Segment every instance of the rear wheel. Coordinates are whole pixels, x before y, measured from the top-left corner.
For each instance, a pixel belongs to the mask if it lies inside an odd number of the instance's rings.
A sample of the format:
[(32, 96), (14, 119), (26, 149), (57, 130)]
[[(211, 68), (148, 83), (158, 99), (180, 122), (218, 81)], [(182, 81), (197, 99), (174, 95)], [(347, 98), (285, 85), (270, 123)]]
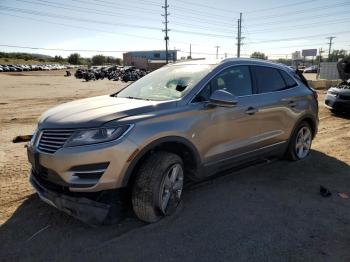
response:
[(294, 161), (300, 160), (306, 158), (309, 154), (310, 153), (313, 136), (312, 131), (310, 125), (306, 122), (302, 122), (295, 130), (291, 138), (286, 154), (286, 158), (287, 158)]
[(132, 194), (132, 199), (133, 209), (137, 217), (142, 220), (149, 223), (155, 222), (165, 216), (173, 214), (176, 210), (180, 202), (183, 188), (184, 173), (183, 162), (179, 156), (175, 154), (167, 152), (157, 152), (152, 155), (143, 163), (136, 176)]

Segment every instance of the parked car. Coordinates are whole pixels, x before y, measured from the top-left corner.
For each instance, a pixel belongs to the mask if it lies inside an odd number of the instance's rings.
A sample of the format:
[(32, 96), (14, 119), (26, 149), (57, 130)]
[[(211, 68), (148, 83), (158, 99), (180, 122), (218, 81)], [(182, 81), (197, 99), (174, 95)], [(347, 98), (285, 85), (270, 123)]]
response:
[[(27, 147), (29, 161), (32, 166), (30, 182), (44, 201), (88, 223), (103, 222), (110, 209), (116, 210), (119, 205), (115, 194), (126, 191), (130, 192), (132, 207), (137, 217), (146, 222), (155, 222), (164, 217), (173, 214), (180, 203), (185, 179), (201, 180), (221, 171), (271, 157), (284, 157), (294, 161), (304, 159), (309, 155), (312, 141), (318, 130), (318, 105), (316, 92), (308, 86), (303, 76), (287, 67), (260, 60), (244, 59), (228, 59), (218, 63), (210, 63), (206, 61), (195, 61), (168, 65), (145, 76), (115, 94), (90, 98), (71, 102), (52, 108), (43, 114), (39, 121), (37, 129)], [(105, 197), (113, 191), (113, 198)]]
[(303, 73), (317, 73), (318, 71), (318, 67), (317, 65), (313, 65), (313, 66), (308, 67), (304, 69)]
[(1, 65), (1, 67), (2, 67), (4, 72), (9, 72), (10, 70), (10, 68), (6, 65)]
[(325, 104), (332, 112), (336, 114), (343, 113), (350, 113), (350, 56), (339, 61), (337, 65), (339, 76), (342, 81), (340, 84), (335, 87), (331, 87), (327, 92), (325, 99)]
[(3, 68), (0, 66), (0, 72), (4, 72)]

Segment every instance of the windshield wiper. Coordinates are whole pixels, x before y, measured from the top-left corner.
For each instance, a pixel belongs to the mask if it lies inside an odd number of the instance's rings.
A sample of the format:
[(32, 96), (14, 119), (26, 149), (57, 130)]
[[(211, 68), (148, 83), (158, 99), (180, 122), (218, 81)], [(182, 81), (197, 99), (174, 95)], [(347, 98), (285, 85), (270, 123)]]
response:
[(125, 98), (139, 100), (143, 100), (150, 101), (150, 99), (135, 97), (130, 96), (126, 97), (122, 97)]

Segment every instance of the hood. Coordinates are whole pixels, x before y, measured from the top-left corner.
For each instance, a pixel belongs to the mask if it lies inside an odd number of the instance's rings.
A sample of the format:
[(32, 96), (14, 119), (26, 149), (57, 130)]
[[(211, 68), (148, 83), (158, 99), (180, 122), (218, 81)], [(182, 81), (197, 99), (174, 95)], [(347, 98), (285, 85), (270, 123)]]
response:
[(153, 101), (149, 101), (114, 97), (108, 95), (102, 96), (78, 100), (66, 103), (52, 108), (45, 112), (41, 117), (38, 125), (40, 129), (65, 128), (87, 128), (98, 127), (110, 121), (115, 120), (134, 115), (147, 113), (173, 107), (175, 106), (176, 102)]

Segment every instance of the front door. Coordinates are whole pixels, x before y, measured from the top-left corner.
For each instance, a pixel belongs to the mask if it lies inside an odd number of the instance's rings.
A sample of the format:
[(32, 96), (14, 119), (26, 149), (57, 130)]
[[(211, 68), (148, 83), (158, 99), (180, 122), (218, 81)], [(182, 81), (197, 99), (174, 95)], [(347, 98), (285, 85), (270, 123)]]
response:
[[(234, 66), (222, 71), (211, 80), (196, 97), (194, 101), (194, 106), (198, 107), (197, 113), (199, 115), (195, 130), (196, 130), (195, 142), (199, 150), (205, 165), (211, 166), (221, 162), (231, 162), (234, 158), (245, 154), (255, 149), (258, 143), (257, 138), (259, 134), (259, 124), (257, 120), (257, 109), (254, 104), (253, 86), (252, 84), (250, 70), (248, 66)], [(236, 106), (232, 107), (211, 107), (207, 102), (212, 92), (222, 89), (231, 93), (237, 97), (238, 102)]]

